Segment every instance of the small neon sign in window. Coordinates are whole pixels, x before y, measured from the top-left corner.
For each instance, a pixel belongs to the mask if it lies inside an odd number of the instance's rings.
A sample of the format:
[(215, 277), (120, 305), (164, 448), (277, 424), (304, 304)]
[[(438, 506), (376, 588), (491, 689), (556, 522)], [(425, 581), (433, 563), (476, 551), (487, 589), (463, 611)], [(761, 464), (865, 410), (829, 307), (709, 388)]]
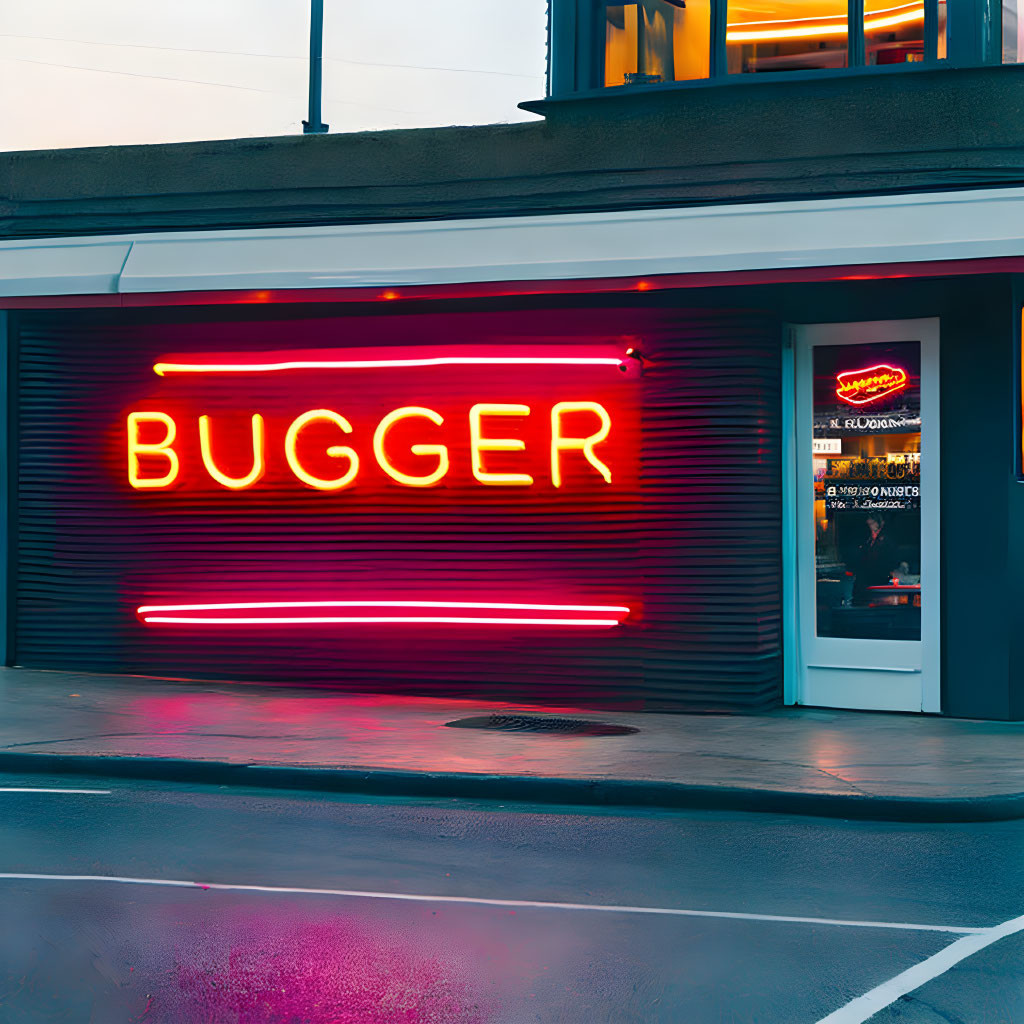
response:
[(862, 406), (892, 395), (906, 388), (908, 384), (908, 376), (905, 369), (887, 364), (879, 364), (861, 369), (841, 372), (837, 374), (836, 394), (839, 399), (853, 405)]

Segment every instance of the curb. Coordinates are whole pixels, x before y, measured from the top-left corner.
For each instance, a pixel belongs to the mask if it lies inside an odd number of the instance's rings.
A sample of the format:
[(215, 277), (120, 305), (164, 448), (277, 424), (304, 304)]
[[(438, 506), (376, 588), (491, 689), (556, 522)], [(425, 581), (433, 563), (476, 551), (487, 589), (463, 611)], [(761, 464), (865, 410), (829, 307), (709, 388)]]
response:
[(14, 752), (0, 752), (0, 773), (65, 774), (194, 784), (243, 786), (383, 796), (440, 797), (589, 806), (636, 807), (683, 810), (754, 812), (877, 821), (946, 823), (1024, 819), (1024, 793), (994, 794), (965, 797), (926, 798), (825, 793), (686, 784), (682, 782), (474, 774), (470, 773), (393, 771), (361, 768), (332, 768), (236, 763), (210, 760)]

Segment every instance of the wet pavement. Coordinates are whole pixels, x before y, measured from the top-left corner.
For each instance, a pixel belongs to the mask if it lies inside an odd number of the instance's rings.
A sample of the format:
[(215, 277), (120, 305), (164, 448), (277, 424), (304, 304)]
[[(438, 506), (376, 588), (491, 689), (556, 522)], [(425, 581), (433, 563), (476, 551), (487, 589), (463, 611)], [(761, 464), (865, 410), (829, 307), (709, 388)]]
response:
[[(787, 708), (765, 715), (668, 715), (634, 711), (598, 712), (581, 708), (512, 706), (481, 701), (380, 696), (254, 686), (179, 682), (141, 677), (111, 677), (3, 668), (0, 672), (0, 752), (132, 758), (181, 758), (198, 761), (391, 771), (677, 783), (698, 786), (854, 796), (891, 796), (925, 800), (1024, 794), (1024, 723), (982, 722), (923, 716)], [(617, 737), (497, 732), (447, 728), (447, 721), (508, 711), (581, 718), (636, 727), (638, 732)]]
[[(533, 1021), (812, 1024), (962, 938), (959, 929), (988, 928), (1024, 912), (1024, 821), (963, 825), (869, 823), (762, 815), (606, 810), (464, 801), (379, 799), (92, 779), (93, 793), (14, 792), (70, 786), (67, 777), (0, 776), (0, 888), (5, 926), (0, 954), (0, 1019), (7, 1024), (95, 1021), (327, 1024), (512, 1024)], [(1022, 941), (1017, 935), (992, 944), (872, 1019), (921, 1023), (1024, 1020)]]

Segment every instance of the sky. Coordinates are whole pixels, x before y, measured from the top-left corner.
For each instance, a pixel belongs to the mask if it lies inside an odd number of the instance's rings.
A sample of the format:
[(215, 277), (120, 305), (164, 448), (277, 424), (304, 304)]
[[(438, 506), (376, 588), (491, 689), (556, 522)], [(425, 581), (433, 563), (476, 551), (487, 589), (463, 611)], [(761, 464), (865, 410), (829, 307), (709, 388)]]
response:
[[(307, 112), (309, 0), (177, 0), (167, 4), (147, 0), (0, 0), (0, 151), (298, 134)], [(334, 132), (528, 120), (535, 116), (517, 109), (518, 101), (541, 98), (544, 92), (546, 0), (325, 0), (323, 118)]]

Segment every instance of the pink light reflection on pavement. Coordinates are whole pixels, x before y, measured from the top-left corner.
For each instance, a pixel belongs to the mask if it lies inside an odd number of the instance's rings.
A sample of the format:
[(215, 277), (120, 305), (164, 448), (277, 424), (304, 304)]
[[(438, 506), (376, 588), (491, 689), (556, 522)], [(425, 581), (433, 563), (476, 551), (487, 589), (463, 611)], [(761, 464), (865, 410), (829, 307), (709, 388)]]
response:
[(117, 716), (119, 739), (108, 741), (105, 749), (151, 757), (197, 757), (241, 763), (278, 763), (333, 766), (362, 765), (398, 770), (433, 770), (485, 773), (504, 770), (534, 774), (556, 773), (597, 767), (618, 748), (614, 742), (601, 747), (583, 738), (563, 734), (553, 744), (551, 735), (501, 734), (447, 729), (445, 723), (457, 718), (492, 713), (521, 711), (573, 716), (583, 711), (567, 705), (536, 706), (453, 699), (437, 700), (413, 696), (304, 694), (287, 697), (255, 686), (237, 694), (211, 690), (171, 696), (134, 691)]
[(348, 917), (302, 919), (291, 916), (265, 915), (238, 908), (175, 949), (174, 984), (159, 994), (154, 1022), (272, 1024), (484, 1024), (493, 1018), (493, 1010), (485, 1008), (473, 982), (474, 973), (457, 950), (445, 950), (424, 936), (411, 935), (383, 922), (360, 922)]

